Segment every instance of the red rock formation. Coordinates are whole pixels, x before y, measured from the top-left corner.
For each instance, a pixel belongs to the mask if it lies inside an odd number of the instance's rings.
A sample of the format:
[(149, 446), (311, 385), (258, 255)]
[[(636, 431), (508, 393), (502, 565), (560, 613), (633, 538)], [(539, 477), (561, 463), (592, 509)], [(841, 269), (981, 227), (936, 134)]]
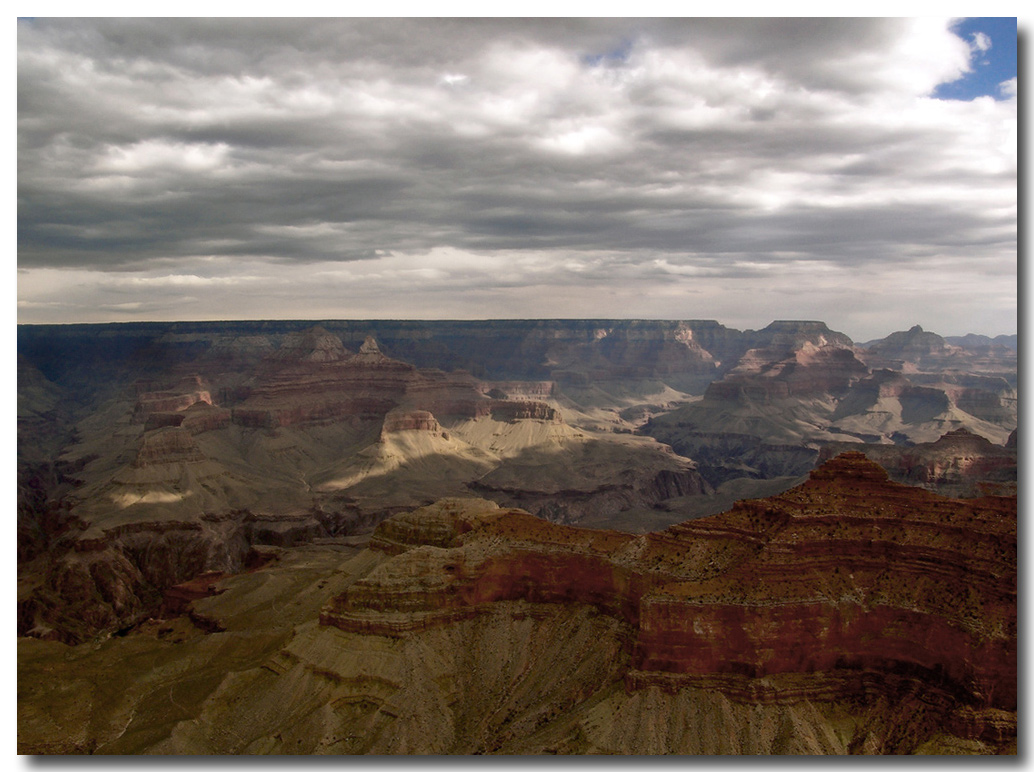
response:
[(888, 481), (886, 473), (859, 453), (847, 453), (825, 464), (803, 485), (770, 499), (741, 502), (724, 515), (692, 521), (643, 537), (553, 525), (516, 510), (449, 502), (390, 519), (378, 527), (370, 546), (396, 556), (325, 607), (320, 622), (356, 632), (397, 635), (475, 615), (497, 600), (589, 604), (634, 626), (633, 659), (625, 682), (632, 690), (650, 685), (717, 689), (740, 701), (811, 701), (881, 698), (914, 701), (970, 737), (1016, 732), (1008, 719), (1016, 709), (1016, 498), (990, 498), (965, 503)]
[(911, 446), (829, 444), (820, 451), (819, 461), (824, 461), (849, 448), (861, 452), (887, 470), (892, 479), (946, 495), (971, 498), (993, 493), (999, 495), (1016, 495), (1017, 461), (1015, 443), (1012, 447), (995, 445), (984, 438), (962, 428), (947, 433), (935, 442), (918, 444)]
[(326, 422), (351, 417), (366, 420), (378, 419), (400, 402), (406, 390), (406, 382), (415, 374), (415, 367), (388, 360), (377, 362), (361, 361), (355, 355), (344, 359), (305, 361), (271, 362), (258, 377), (247, 398), (232, 410), (233, 421), (244, 426), (272, 428), (302, 423)]
[[(152, 413), (172, 413), (185, 410), (198, 403), (212, 405), (212, 397), (198, 374), (181, 377), (171, 388), (160, 390), (143, 390), (145, 386), (152, 387), (154, 382), (137, 380), (130, 388), (131, 393), (135, 393), (136, 399), (133, 413), (138, 420), (147, 420)], [(162, 424), (158, 418), (159, 425), (176, 425), (167, 422)]]
[(350, 418), (358, 420), (378, 420), (403, 401), (410, 384), (421, 377), (415, 367), (388, 359), (377, 351), (375, 343), (367, 342), (359, 354), (349, 355), (335, 336), (316, 330), (292, 338), (269, 360), (248, 391), (246, 399), (232, 409), (233, 421), (244, 426), (270, 428), (297, 424), (325, 422)]
[[(636, 658), (637, 670), (685, 674), (691, 684), (697, 676), (731, 673), (753, 678), (790, 673), (855, 674), (878, 680), (886, 675), (902, 677), (953, 703), (1014, 711), (1016, 695), (1015, 540), (1015, 501), (1002, 499), (965, 504), (889, 483), (880, 468), (864, 461), (862, 454), (845, 454), (821, 467), (807, 484), (772, 500), (741, 503), (729, 515), (745, 525), (770, 531), (762, 550), (712, 578), (670, 585), (644, 601)], [(701, 520), (682, 526), (689, 532), (707, 530), (712, 524)]]

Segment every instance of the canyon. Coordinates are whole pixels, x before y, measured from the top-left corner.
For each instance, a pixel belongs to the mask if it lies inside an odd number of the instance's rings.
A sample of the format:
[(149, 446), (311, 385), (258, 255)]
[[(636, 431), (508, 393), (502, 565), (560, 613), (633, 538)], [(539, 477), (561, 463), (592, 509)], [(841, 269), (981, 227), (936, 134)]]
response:
[[(448, 499), (386, 519), (360, 545), (331, 541), (272, 551), (264, 564), (233, 576), (206, 576), (168, 594), (167, 613), (126, 635), (81, 648), (32, 638), (20, 641), (20, 744), (29, 753), (781, 753), (1014, 753), (1016, 740), (1016, 511), (1014, 498), (951, 499), (890, 481), (882, 468), (855, 452), (842, 454), (814, 471), (807, 482), (773, 498), (740, 502), (728, 512), (644, 535), (563, 526), (482, 499)], [(128, 688), (111, 689), (97, 675), (116, 666)]]
[[(712, 321), (544, 320), (429, 322), (327, 320), (18, 327), (18, 553), (19, 743), (26, 753), (663, 753), (1015, 753), (1017, 359), (1014, 339), (944, 338), (916, 327), (862, 345), (816, 321), (783, 321), (743, 333)], [(118, 695), (95, 683), (119, 661), (127, 663), (133, 687)], [(78, 688), (92, 696), (65, 706), (60, 697)], [(255, 704), (253, 713), (231, 711), (243, 701)]]

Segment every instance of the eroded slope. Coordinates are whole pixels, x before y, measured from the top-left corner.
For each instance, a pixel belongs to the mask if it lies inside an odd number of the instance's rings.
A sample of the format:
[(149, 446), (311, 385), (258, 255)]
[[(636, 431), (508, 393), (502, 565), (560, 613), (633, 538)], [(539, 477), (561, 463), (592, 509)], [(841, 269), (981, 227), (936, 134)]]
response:
[[(223, 753), (811, 753), (1016, 752), (1016, 498), (954, 500), (889, 481), (882, 470), (857, 453), (829, 461), (806, 483), (776, 497), (738, 503), (731, 511), (643, 536), (557, 525), (483, 500), (449, 500), (395, 516), (378, 526), (367, 550), (345, 559), (320, 582), (311, 568), (294, 564), (305, 580), (264, 596), (259, 589), (293, 564), (275, 564), (218, 582), (219, 595), (192, 601), (193, 612), (225, 630), (178, 643), (147, 641), (141, 632), (108, 641), (92, 653), (25, 640), (21, 683), (28, 683), (59, 652), (96, 670), (143, 662), (148, 645), (169, 653), (178, 644), (186, 662), (206, 661), (211, 680), (186, 703), (171, 680), (137, 665), (130, 668), (138, 681), (113, 716), (55, 713), (46, 692), (27, 690), (20, 726), (25, 749), (47, 749), (45, 733), (53, 726), (100, 752)], [(251, 661), (223, 666), (218, 642), (231, 636), (264, 635), (277, 623), (279, 645), (270, 636)], [(264, 602), (283, 612), (280, 622), (257, 612)]]

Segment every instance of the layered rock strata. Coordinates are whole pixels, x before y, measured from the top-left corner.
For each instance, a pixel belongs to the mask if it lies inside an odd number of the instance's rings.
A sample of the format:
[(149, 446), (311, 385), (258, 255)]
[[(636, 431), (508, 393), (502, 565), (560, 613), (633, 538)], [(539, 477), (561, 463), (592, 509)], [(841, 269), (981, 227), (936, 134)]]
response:
[[(924, 443), (962, 425), (1001, 444), (1015, 424), (1015, 398), (1003, 356), (981, 353), (984, 371), (935, 371), (938, 366), (969, 367), (979, 360), (953, 353), (948, 357), (891, 358), (893, 346), (883, 346), (885, 361), (909, 364), (908, 376), (889, 371), (858, 379), (860, 354), (846, 337), (817, 322), (776, 322), (761, 330), (742, 332), (704, 321), (652, 322), (591, 320), (464, 323), (331, 322), (309, 330), (310, 323), (138, 324), (19, 329), (19, 555), (27, 560), (62, 547), (76, 518), (88, 521), (90, 539), (127, 524), (190, 522), (246, 510), (263, 519), (262, 538), (286, 545), (318, 533), (311, 513), (363, 528), (398, 510), (470, 490), (559, 522), (585, 522), (589, 516), (639, 533), (693, 513), (661, 518), (669, 498), (687, 498), (716, 488), (775, 476), (789, 480), (808, 472), (822, 444), (837, 441)], [(953, 484), (956, 463), (946, 459), (928, 473), (928, 483)], [(617, 437), (652, 415), (644, 430), (682, 456), (644, 438)], [(979, 465), (961, 448), (957, 459), (962, 481)], [(422, 369), (393, 358), (405, 354), (415, 362), (454, 370)], [(695, 402), (673, 386), (701, 393), (710, 382), (708, 396)]]
[[(908, 446), (882, 445), (849, 446), (861, 452), (887, 470), (892, 479), (949, 496), (972, 498), (990, 494), (1015, 496), (1017, 484), (1017, 457), (1014, 431), (1012, 445), (995, 445), (985, 438), (963, 429), (959, 429), (946, 434), (936, 441)], [(824, 461), (849, 448), (846, 444), (832, 444), (822, 448), (819, 458)]]
[(626, 689), (715, 689), (735, 701), (788, 703), (895, 699), (936, 716), (963, 736), (1008, 746), (1015, 729), (1016, 689), (1016, 511), (1013, 497), (960, 502), (888, 481), (885, 471), (858, 453), (847, 453), (823, 465), (806, 484), (771, 499), (740, 502), (726, 514), (690, 522), (644, 537), (552, 525), (518, 511), (450, 501), (379, 525), (370, 547), (395, 556), (324, 607), (321, 623), (355, 633), (402, 636), (476, 617), (501, 602), (587, 604), (630, 625), (632, 658), (625, 679)]
[(500, 413), (506, 421), (529, 417), (556, 420), (557, 412), (544, 403), (525, 399), (491, 398), (486, 392), (490, 390), (467, 373), (459, 372), (448, 374), (435, 370), (421, 370), (414, 366), (385, 356), (374, 339), (368, 336), (356, 354), (348, 352), (337, 337), (319, 327), (290, 339), (267, 362), (249, 386), (241, 402), (232, 408), (233, 422), (248, 427), (274, 429), (280, 427), (347, 420), (369, 421), (380, 420), (390, 411), (400, 407), (426, 411), (437, 417), (479, 418)]
[[(989, 338), (985, 345), (974, 345), (966, 339), (957, 339), (955, 344), (932, 332), (926, 331), (918, 324), (908, 330), (895, 332), (883, 339), (870, 342), (859, 349), (861, 358), (873, 369), (887, 368), (907, 373), (911, 375), (927, 373), (966, 373), (1005, 378), (1014, 389), (1016, 385), (1017, 355), (1014, 336), (1011, 342), (1014, 346), (993, 345)], [(958, 345), (967, 342), (971, 345)]]
[(828, 344), (820, 347), (807, 342), (788, 356), (778, 348), (754, 349), (746, 353), (738, 365), (723, 380), (710, 384), (705, 399), (749, 399), (766, 402), (793, 397), (811, 396), (816, 394), (837, 395), (868, 374), (868, 369), (854, 355), (850, 349)]

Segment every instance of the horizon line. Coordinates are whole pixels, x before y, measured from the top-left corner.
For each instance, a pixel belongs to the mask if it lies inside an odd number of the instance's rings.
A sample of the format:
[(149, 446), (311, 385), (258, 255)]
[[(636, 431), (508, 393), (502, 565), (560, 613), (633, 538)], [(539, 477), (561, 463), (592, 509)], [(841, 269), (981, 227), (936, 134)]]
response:
[[(598, 317), (516, 317), (448, 318), (431, 319), (427, 318), (360, 317), (331, 317), (313, 318), (301, 317), (279, 318), (236, 318), (177, 320), (157, 319), (87, 322), (17, 322), (17, 327), (59, 327), (82, 326), (221, 324), (282, 322), (288, 323), (307, 322), (315, 324), (325, 322), (444, 324), (472, 324), (492, 322), (646, 322), (659, 323), (712, 322), (728, 329), (743, 332), (759, 331), (778, 323), (815, 323), (825, 325), (830, 331), (844, 335), (855, 341), (852, 336), (829, 326), (829, 322), (819, 319), (794, 319), (790, 318), (774, 319), (762, 327), (741, 329), (729, 326), (717, 319), (701, 317), (688, 318)], [(941, 335), (941, 337), (964, 337), (971, 335), (990, 338), (1018, 336), (1018, 329), (1014, 332), (998, 333), (994, 335), (970, 332), (960, 335)], [(888, 334), (908, 331), (917, 326), (925, 332), (933, 331), (918, 322), (892, 331)]]

